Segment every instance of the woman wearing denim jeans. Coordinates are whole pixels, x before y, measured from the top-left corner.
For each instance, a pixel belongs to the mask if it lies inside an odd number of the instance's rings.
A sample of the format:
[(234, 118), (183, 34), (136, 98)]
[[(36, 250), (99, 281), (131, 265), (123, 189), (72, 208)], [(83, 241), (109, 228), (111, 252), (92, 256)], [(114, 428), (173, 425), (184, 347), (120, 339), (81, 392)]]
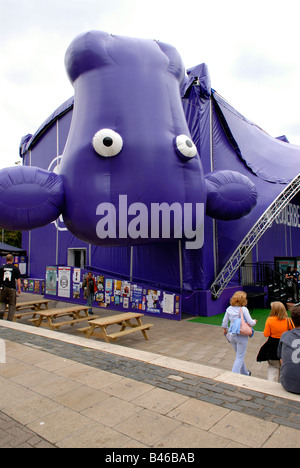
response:
[(236, 354), (236, 359), (232, 368), (232, 372), (249, 376), (251, 372), (247, 370), (244, 362), (247, 349), (248, 341), (248, 336), (241, 335), (234, 333), (228, 333), (228, 325), (230, 321), (231, 328), (234, 328), (234, 323), (236, 319), (240, 318), (240, 309), (242, 308), (244, 319), (251, 327), (255, 326), (257, 321), (252, 319), (248, 310), (246, 306), (247, 304), (247, 294), (243, 291), (237, 291), (232, 297), (230, 301), (230, 305), (227, 309), (222, 323), (222, 326), (224, 330), (224, 334), (227, 335), (228, 334), (228, 338), (233, 347)]

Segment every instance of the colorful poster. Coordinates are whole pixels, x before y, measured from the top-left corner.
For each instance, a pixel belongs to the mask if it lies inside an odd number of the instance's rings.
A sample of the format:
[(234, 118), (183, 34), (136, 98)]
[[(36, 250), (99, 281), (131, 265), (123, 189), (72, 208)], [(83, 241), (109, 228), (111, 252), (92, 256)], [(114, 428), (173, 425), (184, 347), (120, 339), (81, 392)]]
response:
[(19, 268), (21, 275), (26, 275), (27, 271), (27, 263), (25, 261), (23, 262), (20, 261), (19, 266)]
[(34, 283), (34, 293), (36, 294), (40, 294), (40, 282), (39, 280), (35, 280)]
[(74, 283), (73, 281), (73, 299), (79, 299), (80, 297), (80, 284), (78, 283)]
[(111, 279), (106, 279), (105, 282), (105, 290), (106, 292), (111, 294), (113, 289), (113, 280)]
[[(174, 293), (161, 290), (150, 289), (149, 286), (133, 283), (128, 280), (123, 280), (102, 275), (95, 275), (97, 290), (95, 297), (95, 302), (98, 307), (115, 310), (120, 312), (122, 309), (127, 311), (140, 312), (146, 315), (164, 316), (171, 319), (180, 320), (181, 314), (181, 295)], [(75, 302), (84, 303), (87, 301), (83, 298), (82, 287), (82, 278), (87, 272), (75, 267), (46, 267), (46, 282), (41, 280), (26, 279), (22, 280), (24, 291), (37, 292), (43, 287), (45, 290), (45, 296), (56, 297), (67, 302)]]
[(174, 304), (175, 294), (169, 294), (165, 292), (164, 291), (163, 296), (162, 309), (163, 313), (169, 314), (173, 314), (174, 312)]
[(130, 297), (131, 283), (127, 281), (122, 281), (121, 294), (123, 298), (128, 298)]
[(56, 267), (46, 267), (46, 294), (56, 296), (57, 280), (57, 271)]
[(117, 296), (121, 296), (122, 288), (122, 281), (120, 280), (114, 280), (114, 293), (115, 297)]
[(107, 291), (105, 294), (105, 302), (108, 307), (111, 302), (111, 296)]
[(179, 315), (180, 313), (180, 296), (177, 295), (175, 299), (175, 315)]
[(131, 299), (132, 303), (132, 308), (141, 310), (142, 308), (143, 292), (143, 288), (140, 286), (135, 284), (133, 285), (132, 286), (132, 295)]
[(104, 301), (104, 292), (98, 291), (95, 294), (95, 300), (100, 303), (103, 303)]
[(80, 279), (81, 269), (79, 268), (74, 268), (73, 271), (73, 283), (80, 283)]
[(101, 275), (97, 277), (96, 280), (97, 289), (99, 292), (103, 292), (104, 290), (104, 282), (105, 284), (104, 276)]
[(159, 305), (159, 301), (160, 291), (154, 290), (148, 290), (146, 297), (146, 311), (152, 313), (159, 314), (160, 312)]
[(69, 298), (70, 296), (70, 277), (71, 269), (67, 267), (59, 267), (58, 270), (58, 296), (62, 297), (66, 297)]

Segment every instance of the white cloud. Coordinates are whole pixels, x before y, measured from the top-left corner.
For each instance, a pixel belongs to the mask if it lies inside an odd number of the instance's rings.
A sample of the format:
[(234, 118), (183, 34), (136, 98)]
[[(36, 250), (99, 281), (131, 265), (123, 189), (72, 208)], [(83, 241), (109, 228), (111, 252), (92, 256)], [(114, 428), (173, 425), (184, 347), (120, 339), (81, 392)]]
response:
[(278, 0), (253, 0), (249, 2), (238, 0), (213, 0), (209, 2), (202, 0), (191, 0), (185, 3), (180, 0), (24, 0), (0, 0), (1, 15), (0, 84), (0, 116), (1, 128), (0, 155), (0, 168), (13, 164), (18, 158), (18, 148), (21, 137), (28, 133), (34, 133), (46, 118), (63, 102), (74, 93), (64, 68), (64, 54), (71, 40), (81, 32), (92, 29), (100, 29), (115, 34), (156, 39), (173, 44), (179, 51), (187, 68), (203, 62), (207, 63), (211, 76), (212, 86), (246, 117), (254, 121), (272, 135), (277, 136), (285, 133), (292, 143), (300, 144), (300, 119), (299, 115), (300, 99), (299, 87), (300, 77), (298, 0), (287, 0), (283, 3)]
[(233, 76), (235, 79), (246, 82), (250, 87), (252, 83), (257, 84), (263, 84), (267, 82), (273, 86), (279, 86), (281, 80), (285, 80), (288, 79), (289, 75), (293, 70), (292, 65), (286, 66), (282, 66), (279, 60), (274, 60), (258, 50), (245, 50), (241, 51), (240, 55), (231, 68)]

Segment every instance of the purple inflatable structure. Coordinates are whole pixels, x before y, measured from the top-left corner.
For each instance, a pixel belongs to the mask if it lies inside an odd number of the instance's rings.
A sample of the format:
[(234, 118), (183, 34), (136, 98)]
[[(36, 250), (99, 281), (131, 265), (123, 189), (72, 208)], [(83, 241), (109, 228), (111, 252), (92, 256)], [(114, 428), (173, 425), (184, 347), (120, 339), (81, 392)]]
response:
[[(67, 50), (65, 61), (68, 74), (75, 90), (75, 102), (71, 128), (63, 155), (59, 175), (49, 173), (49, 181), (45, 172), (32, 168), (17, 168), (13, 171), (9, 169), (0, 173), (0, 185), (4, 193), (0, 221), (5, 228), (26, 230), (45, 225), (62, 214), (67, 228), (78, 238), (96, 245), (136, 245), (145, 242), (168, 240), (195, 237), (196, 249), (203, 246), (203, 235), (197, 240), (197, 232), (203, 229), (204, 211), (199, 208), (208, 201), (208, 215), (221, 219), (236, 219), (250, 212), (256, 202), (256, 192), (254, 184), (243, 175), (227, 171), (209, 175), (206, 184), (200, 159), (196, 148), (191, 138), (181, 101), (180, 91), (185, 75), (181, 59), (174, 48), (164, 43), (120, 37), (93, 31), (76, 38)], [(158, 204), (163, 204), (174, 213), (174, 223), (169, 222), (168, 229), (159, 220)], [(20, 217), (20, 197), (24, 198)], [(130, 225), (129, 217), (123, 211), (134, 217)]]
[[(262, 214), (299, 172), (300, 148), (273, 138), (242, 116), (211, 88), (207, 67), (203, 64), (185, 72), (180, 56), (174, 47), (160, 42), (115, 36), (99, 31), (92, 31), (76, 37), (67, 50), (65, 60), (66, 69), (75, 91), (75, 96), (60, 107), (35, 134), (24, 137), (19, 148), (24, 166), (0, 170), (0, 224), (7, 229), (23, 230), (24, 247), (28, 252), (32, 276), (44, 277), (46, 265), (70, 265), (70, 251), (86, 251), (80, 263), (118, 274), (167, 285), (171, 289), (198, 292), (192, 295), (186, 294), (189, 311), (195, 314), (208, 315), (223, 311), (225, 298), (215, 306), (210, 298), (209, 287), (232, 253)], [(293, 249), (299, 242), (299, 227), (275, 223), (252, 251), (251, 261), (271, 261), (277, 255), (295, 255)], [(39, 252), (46, 242), (49, 247), (42, 261)], [(299, 204), (296, 197), (291, 203), (298, 214)], [(235, 276), (229, 286), (240, 286)], [(223, 294), (227, 301), (231, 290)], [(269, 240), (271, 234), (272, 250)]]

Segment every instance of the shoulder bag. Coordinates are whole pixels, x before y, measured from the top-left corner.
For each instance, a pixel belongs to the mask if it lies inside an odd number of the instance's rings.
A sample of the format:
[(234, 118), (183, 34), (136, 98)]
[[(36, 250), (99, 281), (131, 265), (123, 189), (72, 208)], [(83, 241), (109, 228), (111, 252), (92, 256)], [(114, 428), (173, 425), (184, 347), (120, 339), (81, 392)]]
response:
[(241, 307), (240, 312), (241, 322), (240, 331), (240, 335), (247, 336), (252, 336), (253, 334), (253, 330), (251, 326), (244, 320), (243, 311)]

